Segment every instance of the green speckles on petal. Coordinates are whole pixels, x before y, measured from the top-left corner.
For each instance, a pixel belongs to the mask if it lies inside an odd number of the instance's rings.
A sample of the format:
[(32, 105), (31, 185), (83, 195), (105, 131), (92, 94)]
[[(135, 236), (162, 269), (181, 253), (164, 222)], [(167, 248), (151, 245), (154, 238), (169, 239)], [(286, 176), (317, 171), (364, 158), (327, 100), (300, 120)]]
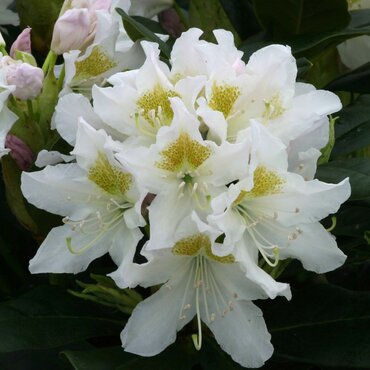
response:
[(249, 191), (241, 191), (237, 198), (234, 200), (233, 205), (236, 206), (242, 202), (246, 198), (253, 197), (257, 197), (275, 194), (279, 193), (283, 184), (284, 184), (284, 180), (279, 177), (277, 173), (270, 171), (263, 166), (258, 166), (254, 172), (254, 184), (253, 188)]
[(164, 89), (161, 85), (157, 84), (153, 89), (146, 92), (138, 99), (137, 104), (138, 110), (140, 115), (144, 118), (154, 127), (158, 126), (157, 122), (155, 122), (156, 119), (159, 120), (161, 125), (166, 125), (170, 124), (173, 118), (173, 111), (170, 103), (169, 98), (178, 96), (178, 94), (171, 90)]
[(240, 90), (238, 87), (229, 85), (220, 85), (214, 84), (212, 88), (212, 96), (209, 103), (210, 108), (222, 112), (226, 119), (229, 115), (235, 102), (240, 94)]
[(99, 153), (94, 165), (90, 168), (88, 176), (89, 180), (93, 181), (97, 186), (106, 192), (112, 195), (123, 195), (129, 190), (132, 183), (132, 176), (128, 173), (123, 172), (117, 167), (111, 165), (107, 158), (105, 154)]
[(230, 254), (226, 256), (222, 257), (217, 256), (212, 253), (211, 247), (211, 243), (209, 239), (206, 235), (201, 234), (197, 234), (186, 238), (181, 239), (176, 243), (172, 249), (172, 252), (175, 254), (185, 256), (195, 256), (200, 253), (203, 252), (208, 258), (221, 263), (234, 263), (235, 259), (233, 255)]
[(211, 154), (211, 149), (201, 144), (197, 141), (192, 139), (187, 133), (181, 133), (177, 140), (171, 143), (167, 148), (160, 152), (163, 158), (161, 161), (156, 163), (156, 167), (172, 172), (177, 171), (184, 167), (188, 170), (193, 170), (199, 167), (202, 163), (208, 159)]
[(92, 51), (90, 55), (85, 59), (75, 62), (76, 71), (74, 79), (80, 80), (89, 78), (96, 77), (117, 66), (117, 63), (108, 55), (102, 50), (97, 46), (95, 46)]

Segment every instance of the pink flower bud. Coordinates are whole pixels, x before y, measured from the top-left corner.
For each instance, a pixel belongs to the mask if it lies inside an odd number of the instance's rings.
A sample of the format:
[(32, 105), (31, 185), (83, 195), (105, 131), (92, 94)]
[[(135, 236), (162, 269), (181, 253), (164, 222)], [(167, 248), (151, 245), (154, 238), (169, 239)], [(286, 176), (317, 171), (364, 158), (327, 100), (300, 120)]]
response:
[(18, 49), (18, 51), (26, 52), (31, 54), (31, 36), (30, 38), (31, 29), (30, 27), (26, 27), (21, 33), (14, 42), (11, 47), (10, 51), (10, 55), (13, 59), (15, 57), (15, 53)]
[(26, 100), (35, 98), (40, 94), (42, 87), (44, 75), (42, 70), (39, 68), (26, 63), (19, 63), (14, 62), (8, 66), (6, 75), (7, 83), (10, 85), (15, 85), (16, 89), (13, 93), (14, 96), (22, 100)]
[(181, 33), (185, 31), (185, 29), (176, 11), (172, 8), (163, 11), (158, 15), (159, 21), (161, 25), (171, 36), (175, 38), (180, 37)]
[(54, 28), (51, 46), (51, 50), (55, 53), (59, 55), (72, 50), (80, 50), (82, 49), (91, 42), (95, 34), (95, 29), (91, 29), (91, 17), (87, 9), (68, 9), (56, 22)]
[(34, 155), (30, 148), (20, 139), (14, 135), (8, 134), (6, 138), (5, 145), (6, 148), (10, 149), (10, 154), (15, 161), (20, 169), (24, 171), (28, 170), (34, 160)]

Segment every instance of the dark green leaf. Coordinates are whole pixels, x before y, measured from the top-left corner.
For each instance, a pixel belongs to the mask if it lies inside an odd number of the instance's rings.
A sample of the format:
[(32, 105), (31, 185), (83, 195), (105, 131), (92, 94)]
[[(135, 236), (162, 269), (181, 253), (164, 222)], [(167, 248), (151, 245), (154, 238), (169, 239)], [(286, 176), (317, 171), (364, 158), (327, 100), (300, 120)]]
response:
[(349, 22), (349, 15), (347, 9), (348, 5), (346, 0), (338, 0), (334, 1), (330, 0), (254, 0), (253, 3), (257, 17), (263, 27), (271, 32), (274, 40), (279, 40), (302, 34), (325, 32), (345, 27)]
[(189, 13), (189, 27), (198, 27), (204, 31), (203, 39), (214, 42), (215, 40), (212, 30), (216, 29), (221, 28), (231, 31), (233, 33), (236, 45), (240, 45), (240, 38), (225, 12), (219, 0), (191, 0), (190, 4)]
[(349, 176), (350, 179), (351, 189), (351, 195), (350, 199), (355, 200), (370, 198), (370, 158), (349, 158), (351, 159), (336, 160), (319, 166), (316, 175), (319, 180), (331, 183), (337, 183)]
[(336, 235), (343, 235), (355, 237), (363, 237), (366, 231), (370, 229), (370, 207), (362, 206), (348, 206), (340, 209), (336, 216), (337, 218), (337, 224), (332, 232)]
[(190, 370), (195, 364), (199, 362), (199, 353), (194, 348), (192, 341), (189, 337), (181, 337), (177, 339), (176, 343), (167, 348), (167, 349), (158, 355), (153, 357), (143, 357), (135, 356), (135, 358), (121, 366), (117, 367), (117, 370), (146, 370), (150, 369), (173, 370)]
[(325, 88), (326, 89), (334, 91), (347, 91), (355, 93), (359, 93), (363, 94), (370, 93), (370, 63), (366, 63), (366, 64), (348, 73), (341, 76), (328, 84)]
[(310, 70), (313, 65), (307, 58), (302, 57), (302, 58), (297, 59), (297, 66), (298, 70), (297, 77), (299, 79), (303, 78), (308, 71)]
[[(279, 42), (290, 45), (295, 56), (300, 57), (304, 56), (308, 58), (319, 53), (325, 49), (336, 45), (347, 39), (365, 34), (370, 34), (370, 9), (366, 9), (364, 10), (351, 12), (351, 17), (349, 25), (341, 29), (331, 31), (310, 33), (311, 34), (299, 35), (294, 37), (281, 39)], [(242, 44), (240, 48), (245, 54), (244, 59), (247, 60), (251, 54), (262, 47), (272, 43), (274, 41), (260, 40), (248, 40)]]
[(291, 302), (281, 299), (270, 302), (263, 309), (268, 328), (272, 335), (272, 342), (275, 348), (275, 357), (294, 361), (345, 369), (352, 368), (368, 368), (370, 361), (370, 314), (369, 310), (370, 304), (370, 294), (366, 292), (355, 292), (329, 285), (314, 285), (293, 293), (293, 298)]
[(169, 59), (171, 50), (170, 50), (169, 46), (144, 25), (137, 20), (138, 18), (135, 19), (126, 14), (122, 9), (117, 8), (116, 11), (122, 18), (125, 28), (125, 29), (129, 36), (133, 41), (142, 40), (146, 40), (154, 42), (158, 44), (161, 51), (167, 59)]
[(90, 350), (86, 351), (63, 351), (62, 355), (67, 356), (66, 357), (75, 370), (113, 370), (120, 366), (121, 367), (127, 362), (138, 356), (136, 356), (125, 352), (123, 348), (119, 346), (115, 347), (111, 347), (99, 349)]
[(339, 118), (335, 126), (336, 142), (332, 153), (333, 157), (348, 154), (354, 151), (365, 147), (370, 144), (370, 95), (361, 95), (356, 101), (339, 112)]
[(219, 0), (225, 12), (238, 33), (242, 40), (259, 32), (261, 29), (254, 12), (253, 6), (249, 0)]
[(113, 335), (118, 335), (123, 328), (124, 324), (111, 316), (95, 305), (88, 304), (73, 297), (57, 286), (40, 286), (34, 290), (16, 299), (0, 303), (0, 352), (6, 352), (22, 350), (54, 348), (88, 338)]

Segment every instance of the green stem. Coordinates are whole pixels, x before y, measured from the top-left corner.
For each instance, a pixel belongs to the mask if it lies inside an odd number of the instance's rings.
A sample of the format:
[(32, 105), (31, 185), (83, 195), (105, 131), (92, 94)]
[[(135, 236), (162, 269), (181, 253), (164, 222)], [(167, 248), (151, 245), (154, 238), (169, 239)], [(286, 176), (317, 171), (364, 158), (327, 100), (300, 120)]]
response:
[(44, 75), (46, 75), (48, 71), (53, 70), (54, 67), (58, 56), (52, 51), (49, 51), (49, 52), (46, 58), (42, 67), (42, 69), (44, 73)]
[(63, 83), (65, 78), (65, 65), (64, 63), (60, 74), (60, 75), (58, 79), (57, 85), (58, 91), (61, 91), (63, 87)]

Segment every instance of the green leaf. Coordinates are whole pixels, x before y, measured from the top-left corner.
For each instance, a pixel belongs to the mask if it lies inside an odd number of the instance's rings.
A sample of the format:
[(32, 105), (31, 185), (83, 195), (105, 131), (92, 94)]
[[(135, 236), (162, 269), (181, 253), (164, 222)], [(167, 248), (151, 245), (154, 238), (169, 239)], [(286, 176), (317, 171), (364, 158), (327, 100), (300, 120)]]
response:
[(370, 93), (370, 63), (367, 63), (356, 69), (349, 72), (330, 82), (325, 88), (326, 89), (334, 91), (349, 91), (349, 92), (365, 94)]
[(361, 95), (356, 101), (339, 112), (339, 118), (336, 124), (336, 143), (332, 153), (333, 157), (344, 155), (365, 147), (370, 144), (370, 95)]
[(153, 357), (143, 357), (135, 356), (135, 358), (116, 368), (118, 370), (146, 370), (150, 369), (171, 370), (190, 370), (193, 366), (199, 362), (199, 353), (194, 348), (192, 341), (189, 337), (178, 337), (176, 343), (170, 346), (164, 351), (158, 355)]
[(232, 32), (234, 36), (235, 44), (239, 45), (241, 40), (238, 34), (229, 19), (225, 12), (225, 11), (220, 2), (220, 0), (191, 0), (189, 10), (189, 27), (197, 27), (203, 30), (204, 32), (203, 38), (208, 41), (216, 42), (212, 30), (220, 28), (228, 30)]
[[(335, 30), (323, 32), (316, 32), (282, 39), (278, 42), (291, 46), (293, 54), (297, 57), (305, 57), (309, 58), (320, 53), (325, 49), (336, 45), (347, 39), (365, 34), (370, 34), (370, 9), (366, 9), (364, 10), (351, 12), (351, 17), (350, 22), (347, 27)], [(262, 47), (263, 47), (272, 43), (274, 41), (261, 39), (263, 40), (247, 40), (239, 47), (245, 54), (244, 59), (247, 60), (251, 54)]]
[(241, 39), (244, 40), (249, 37), (259, 32), (261, 28), (255, 15), (253, 7), (249, 0), (219, 0), (222, 6), (231, 23), (234, 27)]
[(275, 358), (286, 359), (286, 360), (346, 369), (351, 368), (368, 368), (370, 361), (370, 314), (369, 310), (370, 304), (370, 292), (355, 292), (330, 285), (322, 284), (316, 284), (294, 292), (291, 302), (282, 299), (266, 302), (263, 306), (264, 315), (270, 332), (275, 350)]
[(113, 335), (119, 336), (120, 331), (124, 328), (124, 323), (112, 316), (112, 312), (103, 311), (99, 306), (88, 304), (73, 297), (57, 286), (40, 286), (35, 289), (16, 299), (2, 302), (0, 306), (0, 352), (8, 352), (21, 350), (54, 348), (83, 340), (83, 339)]
[(122, 9), (116, 8), (117, 13), (121, 16), (125, 27), (126, 32), (133, 41), (142, 40), (146, 40), (154, 42), (158, 44), (161, 51), (168, 60), (169, 60), (171, 51), (169, 46), (157, 36), (148, 28), (137, 20), (138, 18), (135, 19), (126, 14)]
[(342, 235), (354, 237), (359, 237), (363, 238), (367, 230), (370, 230), (370, 206), (363, 206), (358, 205), (352, 206), (342, 207), (338, 212), (336, 216), (337, 218), (337, 224), (332, 232), (336, 235)]
[(313, 65), (311, 61), (306, 58), (303, 57), (296, 60), (298, 70), (297, 74), (297, 78), (299, 79), (303, 78), (306, 74), (312, 67)]
[(351, 200), (358, 200), (370, 198), (370, 158), (348, 158), (350, 159), (337, 160), (321, 165), (317, 168), (316, 176), (319, 180), (331, 183), (337, 183), (349, 176), (350, 180), (351, 188)]
[(253, 3), (257, 17), (264, 28), (272, 33), (273, 40), (278, 40), (302, 34), (325, 32), (345, 27), (349, 22), (349, 15), (347, 9), (348, 5), (346, 0), (338, 0), (334, 1), (330, 0), (254, 0)]
[(63, 351), (62, 353), (68, 360), (75, 370), (113, 370), (131, 360), (137, 356), (125, 352), (123, 348), (119, 346), (115, 347), (111, 347), (99, 349), (84, 351)]

